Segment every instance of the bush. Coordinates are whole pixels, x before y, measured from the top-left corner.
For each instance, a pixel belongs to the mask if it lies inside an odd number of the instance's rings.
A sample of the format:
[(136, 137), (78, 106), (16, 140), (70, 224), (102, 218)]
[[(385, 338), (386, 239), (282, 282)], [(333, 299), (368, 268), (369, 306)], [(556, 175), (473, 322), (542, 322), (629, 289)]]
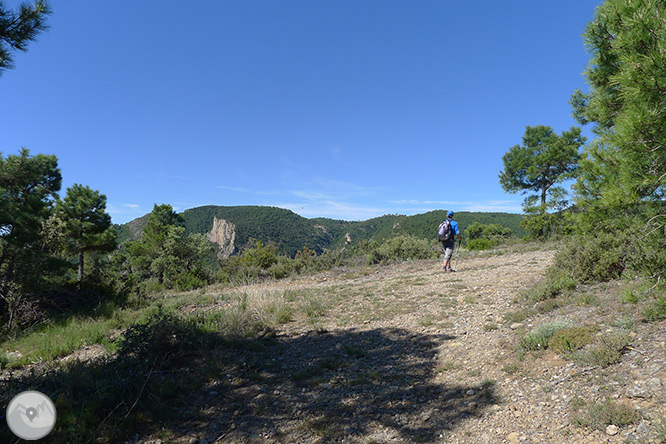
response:
[(279, 256), (277, 261), (270, 266), (266, 271), (268, 275), (275, 279), (282, 279), (292, 274), (296, 270), (295, 261), (290, 259), (285, 256)]
[(587, 236), (575, 236), (563, 245), (562, 249), (556, 256), (556, 267), (569, 271), (574, 279), (584, 283), (608, 281), (612, 279), (619, 278), (627, 266), (626, 260), (631, 247), (628, 235), (622, 231), (618, 232), (607, 232), (597, 233), (595, 237)]
[(628, 332), (624, 331), (620, 331), (604, 335), (599, 338), (598, 342), (582, 349), (574, 354), (574, 360), (580, 365), (588, 365), (599, 366), (604, 368), (616, 363), (620, 362), (623, 351), (630, 342), (630, 336)]
[(652, 304), (652, 305), (644, 310), (644, 314), (646, 318), (649, 322), (652, 322), (661, 320), (666, 319), (666, 297), (660, 295)]
[(476, 239), (472, 239), (468, 240), (467, 245), (468, 250), (485, 250), (490, 249), (498, 245), (497, 241), (483, 238), (478, 238)]
[(612, 424), (621, 427), (634, 423), (639, 419), (635, 409), (630, 404), (624, 403), (616, 403), (611, 400), (607, 400), (601, 403), (589, 402), (589, 403), (579, 399), (571, 404), (574, 411), (572, 420), (573, 424), (577, 426), (595, 428), (603, 431), (607, 426)]
[(520, 339), (519, 346), (525, 350), (529, 350), (533, 351), (540, 350), (544, 350), (548, 348), (550, 339), (558, 332), (561, 330), (569, 328), (573, 326), (573, 322), (569, 320), (560, 320), (562, 321), (557, 321), (540, 325)]
[(557, 331), (550, 339), (547, 347), (559, 353), (569, 353), (582, 348), (592, 342), (592, 333), (597, 329), (591, 326), (579, 327), (575, 326)]
[(575, 289), (578, 283), (575, 279), (571, 278), (567, 270), (559, 268), (551, 268), (548, 272), (545, 280), (529, 290), (526, 294), (527, 299), (536, 302), (544, 301), (560, 294), (565, 291), (570, 291)]
[(439, 256), (439, 250), (434, 248), (430, 241), (425, 239), (421, 239), (410, 235), (401, 235), (384, 240), (380, 245), (374, 241), (369, 242), (367, 247), (370, 251), (366, 254), (367, 264), (389, 263), (395, 261), (415, 259), (424, 259), (435, 258)]

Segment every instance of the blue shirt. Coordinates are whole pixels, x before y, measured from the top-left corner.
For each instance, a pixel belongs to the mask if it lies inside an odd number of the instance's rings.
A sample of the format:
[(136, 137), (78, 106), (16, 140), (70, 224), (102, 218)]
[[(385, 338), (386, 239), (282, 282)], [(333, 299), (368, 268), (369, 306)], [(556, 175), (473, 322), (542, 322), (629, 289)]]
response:
[(458, 223), (455, 221), (451, 219), (450, 222), (451, 227), (454, 235), (458, 235), (459, 234), (459, 230)]

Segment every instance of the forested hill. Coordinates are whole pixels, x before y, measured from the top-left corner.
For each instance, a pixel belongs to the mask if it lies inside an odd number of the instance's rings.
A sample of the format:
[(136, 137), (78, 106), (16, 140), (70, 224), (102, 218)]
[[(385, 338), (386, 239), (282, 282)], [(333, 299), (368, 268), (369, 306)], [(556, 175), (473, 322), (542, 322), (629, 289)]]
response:
[[(309, 219), (315, 223), (326, 227), (335, 236), (331, 246), (333, 248), (341, 246), (346, 241), (346, 233), (352, 240), (352, 244), (361, 240), (380, 239), (400, 234), (408, 234), (423, 238), (435, 238), (438, 225), (446, 218), (446, 210), (437, 210), (412, 216), (398, 215), (386, 215), (360, 222), (348, 222), (323, 218)], [(459, 224), (462, 231), (475, 222), (483, 224), (498, 224), (511, 229), (512, 235), (521, 238), (527, 234), (519, 225), (524, 216), (517, 214), (503, 213), (457, 212), (454, 218)]]
[[(345, 245), (348, 234), (353, 246), (361, 240), (380, 239), (400, 234), (407, 234), (430, 239), (435, 238), (437, 226), (445, 217), (445, 210), (439, 210), (411, 216), (399, 215), (387, 215), (363, 221), (346, 221), (323, 218), (308, 219), (282, 208), (262, 206), (215, 206), (211, 205), (184, 210), (185, 228), (188, 233), (205, 233), (211, 230), (214, 217), (226, 220), (234, 224), (236, 228), (236, 247), (243, 247), (251, 238), (267, 242), (276, 242), (281, 253), (292, 256), (305, 246), (320, 253), (326, 249), (337, 248)], [(498, 224), (510, 229), (515, 237), (523, 237), (526, 233), (519, 227), (523, 215), (503, 213), (459, 212), (454, 216), (464, 233), (465, 228), (476, 222), (483, 224)], [(147, 220), (147, 215), (116, 227), (119, 242), (138, 238)]]
[(305, 246), (320, 253), (330, 245), (333, 239), (332, 235), (328, 234), (325, 229), (317, 227), (307, 219), (300, 216), (289, 210), (275, 207), (259, 206), (214, 206), (210, 205), (186, 210), (184, 214), (186, 231), (194, 233), (206, 233), (212, 229), (214, 217), (228, 221), (234, 224), (236, 228), (236, 246), (243, 246), (251, 239), (256, 239), (265, 242), (273, 241), (278, 245), (280, 252), (293, 257), (297, 251)]

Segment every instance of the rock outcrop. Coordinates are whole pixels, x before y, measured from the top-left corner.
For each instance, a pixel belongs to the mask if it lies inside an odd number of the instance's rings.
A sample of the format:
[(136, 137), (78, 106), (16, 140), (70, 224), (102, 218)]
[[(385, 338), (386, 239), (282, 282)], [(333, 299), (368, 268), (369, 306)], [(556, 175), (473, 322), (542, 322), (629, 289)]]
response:
[(226, 259), (233, 253), (235, 246), (236, 229), (234, 224), (228, 221), (214, 217), (212, 230), (206, 234), (207, 239), (219, 246), (220, 250), (218, 253), (218, 258), (222, 259)]

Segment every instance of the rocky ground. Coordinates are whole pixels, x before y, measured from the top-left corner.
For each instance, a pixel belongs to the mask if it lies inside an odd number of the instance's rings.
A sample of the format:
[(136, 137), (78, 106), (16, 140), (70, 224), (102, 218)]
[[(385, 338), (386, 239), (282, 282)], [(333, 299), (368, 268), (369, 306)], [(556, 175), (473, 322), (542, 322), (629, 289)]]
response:
[[(392, 266), (337, 270), (316, 275), (245, 287), (239, 292), (285, 291), (285, 297), (311, 298), (318, 313), (307, 315), (301, 312), (290, 322), (281, 325), (262, 352), (244, 351), (235, 365), (193, 397), (202, 414), (173, 428), (170, 437), (138, 436), (138, 442), (237, 443), (581, 443), (662, 442), (666, 412), (666, 322), (645, 323), (618, 304), (618, 283), (585, 288), (575, 301), (547, 313), (534, 314), (517, 323), (508, 315), (524, 309), (519, 295), (540, 280), (553, 260), (553, 251), (517, 251), (467, 257), (459, 261), (456, 273), (444, 273), (436, 261), (415, 261)], [(593, 323), (599, 327), (597, 335), (613, 332), (631, 320), (631, 342), (619, 363), (606, 367), (577, 365), (551, 352), (521, 352), (517, 345), (520, 337), (538, 324), (557, 319), (568, 319), (580, 325)], [(600, 405), (607, 401), (629, 406), (639, 414), (631, 425), (594, 427), (576, 426), (573, 407), (592, 400)]]

